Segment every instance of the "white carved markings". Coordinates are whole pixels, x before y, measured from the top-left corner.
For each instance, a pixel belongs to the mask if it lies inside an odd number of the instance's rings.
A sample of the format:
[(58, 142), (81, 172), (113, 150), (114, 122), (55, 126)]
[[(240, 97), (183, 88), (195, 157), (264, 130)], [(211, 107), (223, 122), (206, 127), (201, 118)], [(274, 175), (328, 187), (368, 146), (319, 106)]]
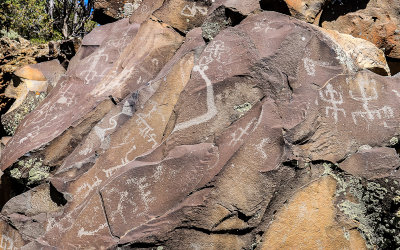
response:
[(334, 119), (336, 124), (338, 121), (338, 113), (341, 112), (346, 118), (346, 113), (344, 109), (343, 108), (339, 108), (338, 105), (340, 105), (344, 103), (343, 99), (342, 94), (332, 88), (334, 87), (329, 83), (328, 83), (325, 90), (321, 90), (319, 91), (319, 95), (322, 101), (323, 101), (328, 103), (332, 105), (330, 106), (325, 107), (326, 117), (330, 116), (329, 115), (329, 111), (332, 111), (332, 116)]
[(249, 130), (254, 122), (258, 120), (255, 118), (254, 118), (243, 128), (241, 127), (237, 130), (231, 134), (231, 140), (229, 144), (231, 146), (235, 146), (235, 145), (243, 140), (242, 137), (249, 134)]
[(83, 236), (93, 236), (101, 230), (108, 227), (107, 223), (103, 223), (105, 224), (102, 224), (97, 228), (93, 230), (89, 231), (86, 231), (82, 226), (80, 229), (77, 234), (78, 234), (79, 239), (80, 238)]
[[(92, 184), (90, 184), (87, 182), (82, 185), (78, 188), (76, 194), (82, 197), (87, 197), (87, 195), (97, 188), (102, 182), (103, 181), (96, 176), (95, 176)], [(82, 196), (82, 193), (84, 191), (86, 192), (84, 192)]]
[(400, 97), (400, 93), (396, 90), (393, 90), (391, 91), (395, 93), (397, 97)]
[(256, 149), (260, 154), (263, 159), (267, 159), (268, 157), (267, 153), (265, 152), (264, 148), (267, 144), (271, 143), (271, 140), (268, 138), (263, 138), (260, 142), (260, 143), (256, 145)]
[(213, 41), (205, 50), (206, 54), (201, 58), (198, 65), (194, 66), (193, 71), (198, 72), (206, 84), (207, 106), (207, 112), (204, 114), (187, 121), (180, 123), (176, 125), (173, 132), (179, 131), (208, 121), (214, 117), (218, 112), (215, 104), (214, 97), (214, 92), (213, 87), (211, 81), (205, 73), (208, 69), (208, 65), (215, 60), (221, 63), (224, 63), (221, 58), (221, 55), (230, 51), (229, 48), (226, 48), (224, 42), (220, 41)]
[(363, 110), (359, 111), (352, 112), (352, 117), (354, 122), (357, 126), (358, 119), (356, 118), (360, 117), (364, 119), (368, 124), (368, 121), (372, 121), (377, 118), (378, 120), (392, 118), (394, 117), (394, 112), (392, 108), (388, 106), (384, 106), (381, 108), (374, 109), (370, 103), (372, 101), (378, 101), (378, 94), (376, 88), (376, 83), (374, 79), (369, 80), (362, 78), (357, 81), (359, 89), (358, 94), (354, 94), (352, 90), (349, 90), (349, 94), (352, 99), (364, 103), (362, 104)]
[(303, 59), (304, 67), (306, 71), (309, 76), (315, 76), (316, 70), (316, 66), (326, 67), (330, 66), (330, 64), (326, 62), (316, 61), (311, 59), (307, 57), (306, 57)]
[(184, 16), (189, 17), (193, 17), (198, 13), (204, 16), (207, 14), (208, 10), (206, 7), (197, 6), (196, 2), (195, 2), (191, 5), (185, 5), (185, 6), (181, 11), (181, 15)]
[(2, 234), (1, 236), (0, 247), (2, 249), (7, 250), (11, 250), (18, 249), (14, 247), (14, 242), (12, 238), (6, 235)]
[(109, 194), (115, 193), (116, 195), (120, 195), (116, 210), (111, 211), (110, 216), (110, 221), (115, 222), (118, 215), (126, 225), (127, 222), (124, 215), (124, 210), (126, 209), (126, 205), (123, 204), (129, 203), (130, 207), (129, 213), (133, 214), (137, 212), (138, 208), (136, 203), (134, 202), (132, 198), (129, 198), (130, 193), (128, 191), (124, 191), (120, 192), (114, 188), (112, 188), (106, 192)]
[(90, 58), (89, 69), (85, 70), (80, 73), (80, 76), (84, 77), (85, 83), (86, 84), (87, 84), (98, 76), (100, 76), (98, 73), (96, 69), (98, 68), (99, 63), (105, 64), (107, 63), (109, 58), (107, 54), (105, 54), (105, 47), (101, 48), (100, 48), (95, 52), (96, 53), (88, 58), (89, 60)]
[(143, 206), (143, 211), (137, 214), (138, 218), (144, 215), (146, 215), (149, 210), (150, 206), (155, 200), (155, 198), (151, 196), (151, 191), (146, 189), (150, 188), (150, 184), (147, 182), (147, 178), (145, 176), (141, 177), (137, 177), (139, 178), (133, 177), (126, 180), (126, 184), (131, 185), (135, 185), (137, 188), (139, 192), (140, 199), (143, 203), (144, 207)]

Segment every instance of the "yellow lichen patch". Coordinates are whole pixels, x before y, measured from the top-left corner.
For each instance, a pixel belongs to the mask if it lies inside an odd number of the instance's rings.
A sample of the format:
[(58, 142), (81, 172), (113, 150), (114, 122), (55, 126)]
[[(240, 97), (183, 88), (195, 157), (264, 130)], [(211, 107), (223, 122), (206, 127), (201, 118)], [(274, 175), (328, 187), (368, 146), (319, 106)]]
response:
[(331, 177), (326, 176), (309, 185), (294, 195), (293, 199), (281, 211), (277, 216), (276, 220), (273, 221), (266, 233), (263, 243), (262, 249), (366, 249), (365, 242), (359, 232), (355, 230), (346, 229), (346, 226), (335, 220), (336, 210), (334, 206), (334, 198), (336, 190), (336, 181)]

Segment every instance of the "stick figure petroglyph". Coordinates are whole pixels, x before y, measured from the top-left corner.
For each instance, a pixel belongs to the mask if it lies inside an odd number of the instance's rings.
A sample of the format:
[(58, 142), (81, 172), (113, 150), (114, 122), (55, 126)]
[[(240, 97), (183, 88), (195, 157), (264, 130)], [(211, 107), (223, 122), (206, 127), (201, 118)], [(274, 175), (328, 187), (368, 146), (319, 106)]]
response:
[[(378, 94), (376, 88), (376, 82), (373, 80), (368, 81), (367, 79), (360, 79), (358, 82), (359, 91), (361, 96), (357, 97), (352, 90), (349, 90), (349, 94), (352, 99), (358, 101), (362, 102), (363, 104), (364, 111), (360, 111), (352, 112), (352, 117), (354, 122), (357, 126), (357, 117), (363, 117), (368, 123), (368, 120), (372, 121), (376, 118), (379, 120), (383, 118), (383, 117), (387, 119), (394, 117), (394, 112), (392, 108), (388, 106), (383, 107), (378, 109), (371, 109), (370, 105), (370, 101), (374, 101), (378, 100)], [(370, 91), (370, 93), (366, 92), (368, 88)]]
[(326, 113), (326, 117), (330, 116), (329, 115), (329, 111), (331, 110), (332, 112), (332, 116), (337, 124), (338, 120), (338, 112), (342, 112), (345, 117), (346, 117), (346, 113), (344, 109), (340, 108), (338, 108), (338, 105), (344, 104), (342, 94), (333, 89), (332, 85), (330, 83), (326, 86), (326, 90), (319, 91), (320, 99), (326, 102), (327, 102), (333, 106), (329, 106), (325, 107)]
[(238, 142), (242, 141), (242, 137), (245, 135), (248, 135), (248, 131), (253, 123), (258, 119), (254, 118), (245, 126), (247, 127), (243, 128), (240, 128), (231, 134), (232, 139), (231, 140), (229, 144), (231, 146), (235, 146)]

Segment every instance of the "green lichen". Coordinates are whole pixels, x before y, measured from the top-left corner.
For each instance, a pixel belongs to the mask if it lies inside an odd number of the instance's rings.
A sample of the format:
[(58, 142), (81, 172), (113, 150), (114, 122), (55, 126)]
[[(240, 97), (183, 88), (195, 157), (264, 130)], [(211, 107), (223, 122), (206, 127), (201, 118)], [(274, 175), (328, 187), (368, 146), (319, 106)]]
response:
[(398, 195), (396, 196), (392, 199), (393, 201), (396, 205), (400, 204), (400, 196)]
[[(388, 187), (395, 184), (395, 182), (386, 181), (383, 179), (375, 181), (369, 181), (340, 172), (335, 171), (332, 164), (324, 163), (323, 166), (325, 170), (323, 175), (331, 175), (337, 182), (337, 187), (336, 194), (338, 203), (337, 206), (340, 211), (349, 218), (358, 222), (358, 228), (365, 239), (368, 249), (384, 249), (395, 246), (400, 248), (400, 237), (393, 237), (400, 233), (399, 226), (400, 209), (392, 213), (393, 202), (398, 207), (400, 203), (400, 195), (396, 195), (398, 191)], [(349, 196), (354, 198), (349, 200)]]
[(394, 146), (394, 145), (398, 144), (399, 141), (397, 137), (394, 137), (390, 139), (390, 145)]
[(45, 179), (49, 176), (50, 169), (49, 167), (44, 165), (42, 158), (33, 157), (32, 158), (20, 160), (17, 163), (18, 168), (16, 168), (21, 174), (20, 178), (27, 179), (27, 183), (28, 185), (33, 184)]
[(48, 178), (50, 169), (46, 166), (39, 166), (41, 167), (34, 166), (33, 168), (29, 170), (28, 184), (32, 184), (33, 183), (38, 182), (47, 178)]
[(31, 92), (26, 96), (26, 98), (20, 106), (11, 112), (6, 114), (2, 116), (2, 123), (5, 130), (9, 135), (14, 135), (17, 128), (20, 123), (25, 117), (28, 114), (34, 110), (42, 100), (46, 97), (46, 93), (42, 93), (38, 94)]
[(15, 168), (11, 170), (10, 173), (11, 177), (15, 178), (16, 179), (20, 179), (22, 175), (18, 168)]
[(204, 38), (210, 41), (217, 35), (218, 35), (219, 32), (230, 24), (230, 22), (226, 20), (221, 20), (223, 21), (209, 22), (205, 22), (202, 27), (202, 33)]
[(252, 108), (252, 104), (248, 102), (245, 103), (240, 105), (234, 106), (234, 110), (239, 111), (237, 112), (243, 113), (247, 112)]

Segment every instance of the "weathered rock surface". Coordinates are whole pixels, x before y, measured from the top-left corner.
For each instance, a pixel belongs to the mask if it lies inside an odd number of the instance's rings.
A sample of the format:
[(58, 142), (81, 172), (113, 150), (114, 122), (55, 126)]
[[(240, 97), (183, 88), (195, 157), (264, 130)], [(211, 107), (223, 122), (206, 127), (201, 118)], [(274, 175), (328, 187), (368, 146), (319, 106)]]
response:
[(10, 85), (9, 84), (4, 93), (6, 97), (15, 99), (13, 105), (9, 108), (5, 114), (1, 115), (1, 122), (6, 132), (10, 135), (14, 134), (19, 124), (24, 118), (28, 114), (33, 111), (46, 96), (48, 92), (52, 89), (64, 74), (65, 70), (56, 59), (51, 61), (31, 65), (27, 65), (14, 72), (15, 77), (13, 79)]
[(334, 30), (367, 40), (373, 43), (379, 48), (383, 50), (387, 56), (394, 58), (400, 58), (400, 33), (398, 29), (399, 25), (399, 16), (400, 4), (398, 1), (382, 0), (377, 0), (367, 1), (363, 0), (353, 1), (348, 0), (344, 1), (332, 1), (323, 9), (320, 21), (322, 27)]
[[(391, 77), (383, 54), (367, 41), (360, 48), (356, 39), (320, 28), (275, 12), (260, 12), (259, 7), (264, 8), (266, 2), (245, 6), (233, 1), (149, 1), (142, 3), (130, 17), (97, 28), (83, 39), (82, 46), (71, 62), (66, 73), (51, 90), (45, 100), (22, 121), (2, 152), (1, 169), (17, 183), (34, 188), (9, 199), (2, 209), (4, 232), (13, 232), (12, 244), (26, 245), (22, 249), (55, 248), (85, 248), (246, 249), (318, 248), (329, 249), (345, 248), (351, 249), (400, 247), (399, 230), (400, 189), (398, 167), (400, 88), (398, 77)], [(153, 6), (139, 12), (145, 3)], [(17, 230), (8, 229), (6, 225), (13, 225)]]

